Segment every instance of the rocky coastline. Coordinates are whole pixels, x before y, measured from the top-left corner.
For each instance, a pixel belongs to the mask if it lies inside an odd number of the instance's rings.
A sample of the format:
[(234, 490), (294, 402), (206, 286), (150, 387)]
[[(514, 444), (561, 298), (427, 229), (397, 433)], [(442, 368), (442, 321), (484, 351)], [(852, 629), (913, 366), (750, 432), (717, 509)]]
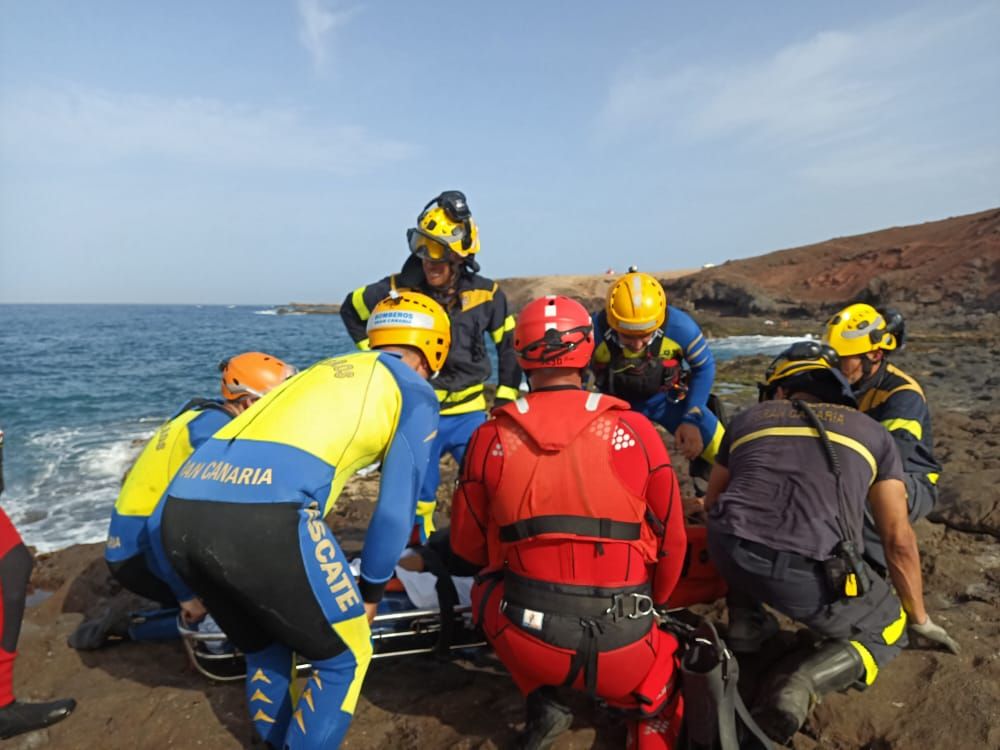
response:
[[(905, 651), (866, 692), (834, 695), (819, 706), (793, 746), (799, 750), (832, 749), (1000, 748), (1000, 449), (1000, 325), (1000, 209), (979, 214), (823, 243), (665, 279), (672, 301), (693, 310), (705, 329), (719, 336), (735, 333), (795, 333), (820, 327), (824, 314), (857, 297), (900, 307), (907, 314), (909, 343), (897, 362), (924, 385), (934, 420), (936, 453), (943, 464), (940, 505), (931, 520), (918, 523), (928, 608), (963, 646), (959, 657), (918, 647)], [(26, 700), (72, 695), (80, 702), (76, 713), (61, 725), (7, 742), (9, 748), (237, 748), (251, 746), (241, 684), (211, 682), (190, 668), (180, 644), (124, 644), (98, 652), (78, 653), (66, 647), (66, 639), (82, 618), (101, 611), (113, 597), (122, 606), (140, 603), (123, 598), (107, 576), (100, 544), (79, 545), (40, 557), (33, 578), (36, 594), (24, 621), (15, 685)], [(490, 659), (445, 662), (415, 658), (375, 663), (369, 673), (345, 748), (500, 748), (509, 746), (521, 720), (521, 701), (507, 675)], [(377, 486), (377, 477), (352, 479), (328, 520), (347, 549), (359, 548)], [(557, 750), (622, 747), (623, 728), (578, 700), (579, 720), (556, 744)], [(746, 357), (721, 364), (717, 377), (730, 412), (752, 403), (766, 357)], [(504, 281), (515, 307), (545, 291), (601, 298), (601, 277), (561, 277)], [(750, 681), (797, 636), (789, 630), (759, 656), (740, 665)], [(333, 313), (337, 305), (289, 305), (287, 312)], [(446, 520), (450, 500), (445, 480), (438, 498), (442, 520)], [(445, 461), (444, 478), (454, 477), (455, 464)], [(708, 612), (721, 617), (720, 606)]]

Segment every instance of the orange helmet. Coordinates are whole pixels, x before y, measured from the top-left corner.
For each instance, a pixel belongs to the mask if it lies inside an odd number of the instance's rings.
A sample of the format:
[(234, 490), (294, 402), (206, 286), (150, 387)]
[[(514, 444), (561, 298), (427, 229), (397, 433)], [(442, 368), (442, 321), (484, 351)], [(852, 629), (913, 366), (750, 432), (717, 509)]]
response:
[(614, 283), (609, 290), (606, 303), (607, 320), (610, 327), (620, 334), (628, 336), (646, 335), (661, 327), (665, 321), (667, 308), (667, 298), (662, 286), (653, 276), (639, 272), (629, 272)]
[(260, 397), (295, 374), (297, 369), (277, 358), (261, 352), (246, 352), (222, 361), (218, 366), (221, 373), (221, 393), (226, 400), (235, 401), (245, 396)]

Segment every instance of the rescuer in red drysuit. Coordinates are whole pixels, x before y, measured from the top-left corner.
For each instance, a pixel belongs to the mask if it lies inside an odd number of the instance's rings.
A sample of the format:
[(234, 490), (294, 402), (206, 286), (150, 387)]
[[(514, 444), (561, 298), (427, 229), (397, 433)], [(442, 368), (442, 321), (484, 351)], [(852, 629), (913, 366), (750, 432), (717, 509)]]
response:
[(655, 624), (654, 608), (664, 606), (680, 575), (687, 541), (678, 486), (665, 446), (650, 422), (620, 399), (581, 390), (581, 370), (589, 364), (594, 345), (591, 321), (583, 305), (560, 295), (531, 301), (518, 318), (513, 342), (520, 364), (529, 377), (532, 392), (493, 412), (495, 418), (479, 427), (470, 440), (452, 510), (451, 553), (481, 571), (473, 593), (474, 612), (492, 646), (527, 699), (527, 726), (520, 739), (522, 748), (547, 748), (573, 721), (568, 710), (553, 700), (554, 686), (567, 685), (598, 697), (610, 706), (624, 710), (629, 719), (629, 748), (648, 750), (676, 747), (683, 707), (676, 681), (675, 638)]

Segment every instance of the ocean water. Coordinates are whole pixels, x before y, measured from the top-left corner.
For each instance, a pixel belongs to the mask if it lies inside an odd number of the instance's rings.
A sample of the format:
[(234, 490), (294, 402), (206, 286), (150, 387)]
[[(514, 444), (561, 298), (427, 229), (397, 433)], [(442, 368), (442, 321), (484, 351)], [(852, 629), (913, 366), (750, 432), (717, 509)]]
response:
[[(322, 358), (354, 349), (337, 315), (276, 315), (270, 306), (51, 305), (0, 305), (0, 424), (6, 435), (4, 458), (6, 489), (0, 501), (28, 544), (45, 551), (103, 539), (124, 470), (161, 421), (194, 396), (212, 397), (218, 394), (218, 361), (241, 351), (266, 351), (302, 368)], [(749, 353), (777, 353), (795, 337), (736, 337), (712, 342), (718, 360)]]

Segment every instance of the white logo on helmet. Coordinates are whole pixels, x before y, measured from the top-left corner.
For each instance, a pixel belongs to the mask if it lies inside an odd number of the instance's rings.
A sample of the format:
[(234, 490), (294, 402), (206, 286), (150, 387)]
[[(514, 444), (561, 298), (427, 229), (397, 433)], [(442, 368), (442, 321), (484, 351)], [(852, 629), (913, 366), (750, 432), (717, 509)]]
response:
[(386, 328), (409, 328), (433, 330), (434, 324), (432, 316), (418, 311), (388, 310), (374, 313), (369, 320), (367, 327), (368, 332)]

